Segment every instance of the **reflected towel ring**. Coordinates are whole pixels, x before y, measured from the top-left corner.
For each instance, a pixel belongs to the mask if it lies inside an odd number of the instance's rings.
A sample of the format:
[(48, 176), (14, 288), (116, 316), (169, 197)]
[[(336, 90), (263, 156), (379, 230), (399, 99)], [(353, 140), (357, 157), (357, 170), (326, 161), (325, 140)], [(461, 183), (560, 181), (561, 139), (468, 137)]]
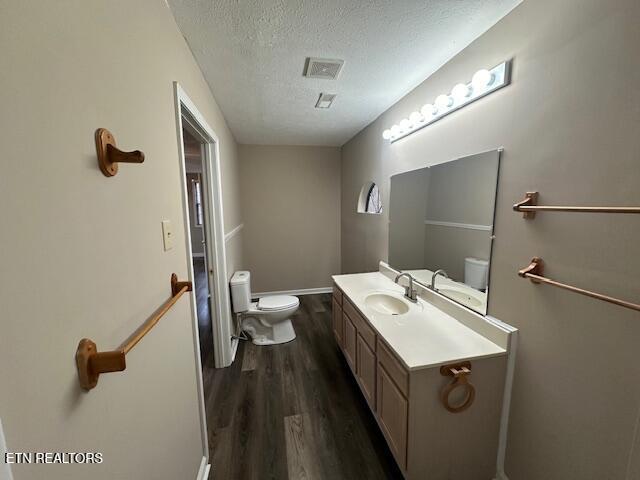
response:
[[(465, 362), (455, 365), (446, 365), (441, 367), (440, 371), (443, 376), (450, 376), (454, 377), (453, 381), (443, 388), (441, 395), (441, 400), (446, 410), (452, 413), (459, 413), (464, 411), (472, 405), (475, 399), (475, 387), (469, 381), (468, 377), (471, 373), (471, 362)], [(453, 391), (459, 387), (466, 388), (466, 395), (464, 401), (457, 405), (450, 405), (449, 397)]]

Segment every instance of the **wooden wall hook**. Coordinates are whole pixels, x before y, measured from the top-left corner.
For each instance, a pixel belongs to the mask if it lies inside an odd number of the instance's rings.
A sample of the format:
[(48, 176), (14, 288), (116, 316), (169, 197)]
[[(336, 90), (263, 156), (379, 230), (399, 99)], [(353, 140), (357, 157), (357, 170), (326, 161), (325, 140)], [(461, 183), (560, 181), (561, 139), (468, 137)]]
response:
[(103, 174), (108, 177), (114, 176), (118, 171), (118, 163), (144, 163), (144, 153), (138, 150), (127, 152), (122, 151), (117, 148), (114, 136), (106, 128), (98, 128), (95, 133), (96, 148), (99, 166)]

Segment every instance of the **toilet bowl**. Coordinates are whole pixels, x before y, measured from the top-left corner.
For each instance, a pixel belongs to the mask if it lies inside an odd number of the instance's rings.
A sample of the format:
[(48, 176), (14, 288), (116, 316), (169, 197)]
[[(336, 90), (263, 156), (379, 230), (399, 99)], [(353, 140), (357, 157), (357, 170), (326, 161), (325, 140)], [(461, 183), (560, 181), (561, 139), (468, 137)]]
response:
[(295, 339), (296, 335), (290, 317), (299, 308), (299, 300), (296, 296), (280, 295), (262, 297), (256, 302), (251, 302), (250, 271), (239, 271), (234, 273), (230, 282), (233, 307), (234, 313), (240, 314), (242, 329), (250, 335), (254, 344), (259, 345), (270, 345), (286, 343)]

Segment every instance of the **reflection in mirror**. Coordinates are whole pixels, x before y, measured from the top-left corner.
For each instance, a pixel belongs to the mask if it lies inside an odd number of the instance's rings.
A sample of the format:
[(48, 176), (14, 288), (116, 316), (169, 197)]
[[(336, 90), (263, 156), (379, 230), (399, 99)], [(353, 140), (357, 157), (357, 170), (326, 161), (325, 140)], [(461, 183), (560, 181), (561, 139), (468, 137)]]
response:
[(495, 150), (400, 174), (391, 177), (389, 225), (389, 264), (396, 269), (411, 273), (420, 282), (435, 289), (440, 293), (482, 314), (486, 314), (489, 271), (500, 151)]

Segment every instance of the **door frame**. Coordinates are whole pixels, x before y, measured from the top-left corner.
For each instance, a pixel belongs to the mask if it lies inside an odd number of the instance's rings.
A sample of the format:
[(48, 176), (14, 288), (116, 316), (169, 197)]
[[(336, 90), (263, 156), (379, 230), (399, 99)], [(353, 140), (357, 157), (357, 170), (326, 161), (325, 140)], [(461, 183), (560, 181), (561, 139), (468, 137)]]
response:
[[(186, 179), (186, 165), (183, 138), (183, 124), (187, 126), (203, 144), (203, 166), (202, 181), (204, 185), (203, 192), (203, 203), (205, 219), (205, 254), (207, 266), (213, 269), (213, 274), (207, 272), (212, 301), (211, 314), (215, 368), (221, 368), (230, 365), (233, 359), (230, 298), (227, 274), (221, 175), (220, 158), (220, 143), (217, 135), (178, 82), (174, 82), (174, 95), (182, 196), (186, 254), (188, 277), (192, 283), (195, 279), (192, 258), (188, 187)], [(204, 391), (197, 312), (196, 295), (190, 295), (192, 325), (201, 420), (201, 431), (206, 458), (208, 459), (208, 442), (204, 398)]]

